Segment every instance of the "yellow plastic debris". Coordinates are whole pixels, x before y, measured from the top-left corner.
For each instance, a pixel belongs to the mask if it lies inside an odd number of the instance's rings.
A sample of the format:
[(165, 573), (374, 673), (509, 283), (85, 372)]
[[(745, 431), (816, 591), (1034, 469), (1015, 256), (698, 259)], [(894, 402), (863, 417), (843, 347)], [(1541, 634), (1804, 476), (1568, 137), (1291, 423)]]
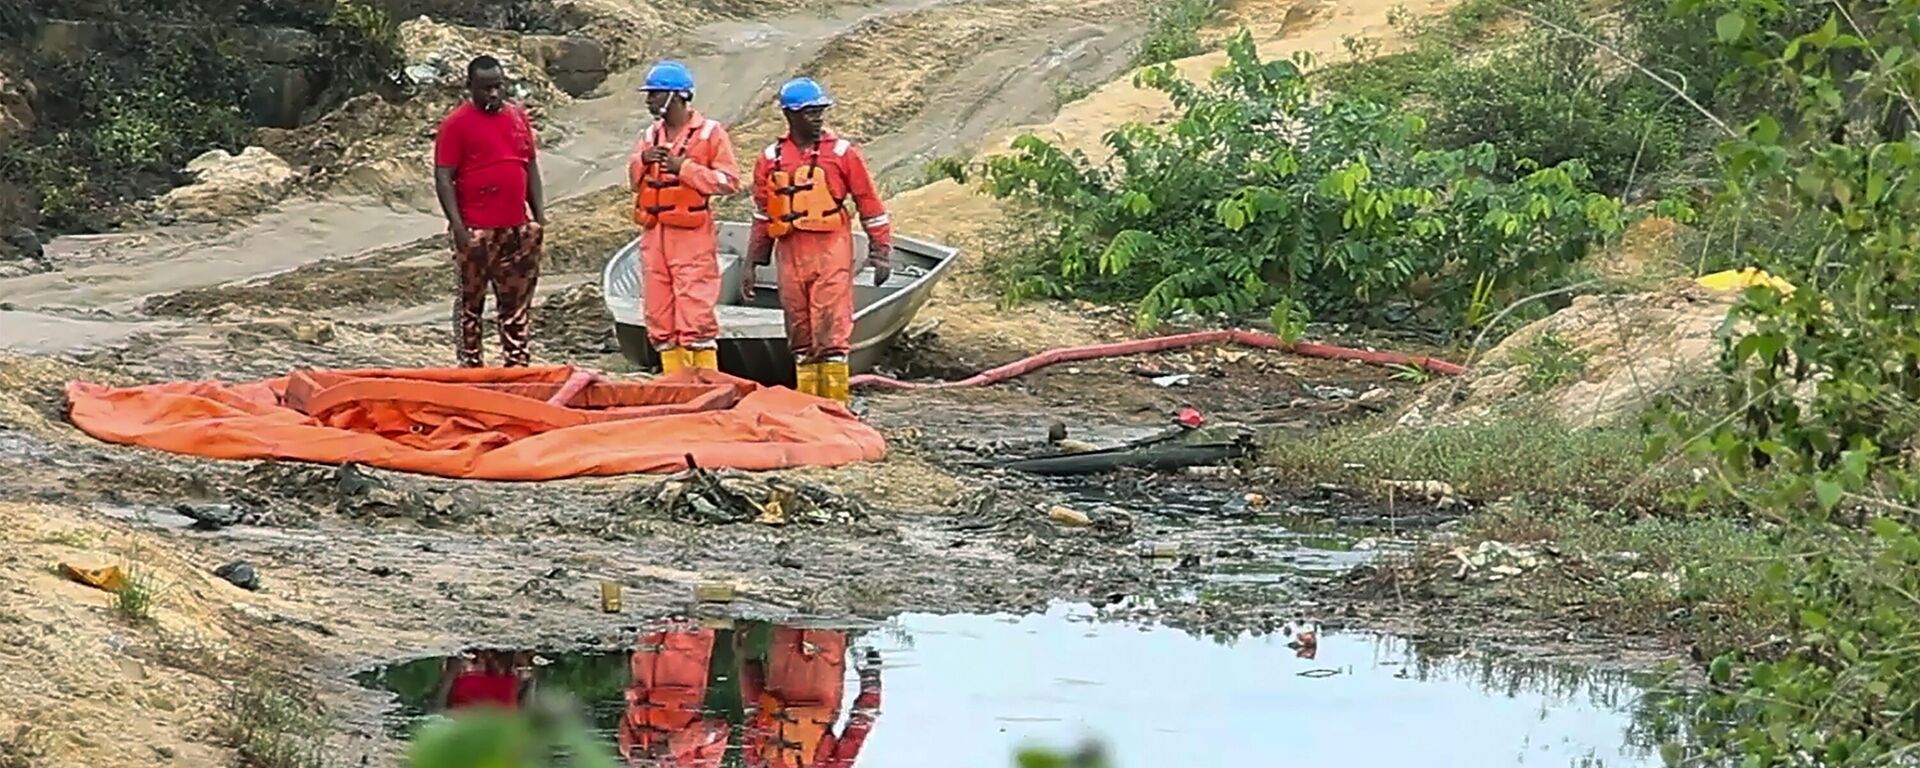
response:
[(118, 592), (125, 586), (125, 576), (119, 565), (111, 565), (99, 568), (87, 568), (68, 563), (61, 563), (60, 567), (64, 575), (75, 581), (109, 592)]
[(1796, 287), (1789, 282), (1752, 267), (1735, 270), (1728, 270), (1699, 277), (1696, 282), (1707, 289), (1719, 291), (1740, 291), (1752, 286), (1763, 285), (1771, 287), (1783, 295), (1791, 295)]

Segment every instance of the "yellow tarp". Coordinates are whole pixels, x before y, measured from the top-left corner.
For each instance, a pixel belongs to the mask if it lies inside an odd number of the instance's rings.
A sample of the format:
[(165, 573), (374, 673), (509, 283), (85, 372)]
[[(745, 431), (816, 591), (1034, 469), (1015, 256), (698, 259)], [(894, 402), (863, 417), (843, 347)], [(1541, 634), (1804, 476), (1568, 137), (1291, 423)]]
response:
[(1707, 275), (1697, 278), (1697, 283), (1706, 288), (1718, 291), (1739, 291), (1757, 285), (1770, 286), (1783, 295), (1791, 295), (1796, 287), (1787, 281), (1752, 267), (1748, 267), (1737, 270), (1728, 270)]

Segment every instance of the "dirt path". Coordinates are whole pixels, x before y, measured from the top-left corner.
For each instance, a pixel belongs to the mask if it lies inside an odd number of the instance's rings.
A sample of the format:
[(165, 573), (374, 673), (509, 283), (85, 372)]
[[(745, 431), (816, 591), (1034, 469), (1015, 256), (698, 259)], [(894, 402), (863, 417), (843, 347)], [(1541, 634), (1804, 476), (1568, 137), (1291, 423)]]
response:
[[(805, 71), (827, 82), (841, 101), (833, 116), (836, 129), (861, 139), (884, 184), (917, 177), (921, 161), (974, 143), (991, 130), (1052, 114), (1067, 83), (1110, 78), (1123, 70), (1142, 28), (1127, 0), (1088, 3), (1059, 0), (994, 0), (987, 2), (942, 4), (887, 16), (870, 15), (787, 71)], [(202, 317), (210, 313), (325, 312), (329, 318), (388, 324), (445, 322), (452, 279), (437, 239), (429, 238), (344, 259), (323, 259), (268, 277), (205, 286), (163, 297), (146, 309), (166, 317)], [(622, 191), (611, 185), (555, 205), (549, 236), (549, 253), (540, 293), (543, 298), (583, 282), (595, 282), (604, 258), (630, 237)], [(603, 98), (576, 109), (589, 123), (575, 147), (633, 122), (618, 98)], [(746, 155), (784, 130), (771, 109), (748, 109), (734, 127), (736, 142)], [(729, 97), (752, 91), (761, 102), (777, 76), (762, 83), (748, 81), (752, 74), (721, 75)], [(750, 24), (708, 30), (723, 40), (763, 40)], [(951, 52), (902, 61), (900, 50), (940, 50), (943, 41)], [(111, 324), (92, 318), (88, 329), (94, 338), (110, 335)], [(576, 175), (598, 184), (610, 170), (587, 167)], [(622, 158), (625, 138), (599, 149), (605, 157)], [(574, 172), (568, 166), (549, 162), (548, 177)], [(630, 91), (630, 85), (616, 82), (615, 93)], [(744, 197), (726, 202), (739, 209)], [(768, 67), (758, 61), (749, 71)]]
[[(60, 239), (48, 245), (48, 254), (64, 268), (52, 272), (0, 281), (0, 294), (14, 310), (106, 310), (125, 320), (145, 296), (246, 279), (329, 258), (337, 258), (433, 235), (444, 226), (438, 211), (393, 206), (362, 197), (294, 201), (225, 233), (198, 226)], [(687, 59), (703, 83), (701, 105), (724, 120), (736, 121), (767, 99), (777, 79), (811, 57), (849, 26), (933, 5), (942, 0), (893, 0), (878, 4), (853, 4), (826, 13), (802, 13), (751, 25), (735, 22), (716, 24), (690, 33), (690, 48), (714, 52)], [(552, 201), (619, 182), (624, 173), (623, 160), (643, 109), (632, 91), (644, 68), (615, 75), (607, 85), (609, 96), (572, 103), (551, 118), (573, 129), (568, 139), (542, 156), (548, 193)], [(82, 339), (100, 340), (101, 328), (84, 335), (62, 334), (60, 324), (46, 323), (26, 340), (9, 336), (0, 342), (16, 349), (50, 351)], [(432, 200), (425, 191), (403, 197)]]

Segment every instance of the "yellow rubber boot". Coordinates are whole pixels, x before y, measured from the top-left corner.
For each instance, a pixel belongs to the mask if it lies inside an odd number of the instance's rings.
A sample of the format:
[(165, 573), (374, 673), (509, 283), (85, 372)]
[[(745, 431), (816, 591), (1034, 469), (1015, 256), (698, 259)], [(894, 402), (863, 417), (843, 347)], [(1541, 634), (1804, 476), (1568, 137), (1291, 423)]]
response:
[(811, 395), (820, 395), (819, 364), (814, 363), (796, 362), (795, 366), (796, 376), (796, 391)]
[(718, 371), (717, 348), (696, 348), (687, 351), (691, 361), (691, 367), (706, 370)]
[(673, 347), (658, 351), (663, 375), (675, 373), (688, 367), (691, 361), (691, 355), (687, 350), (677, 347)]
[(827, 361), (819, 364), (819, 396), (844, 404), (850, 402), (850, 373), (848, 361)]

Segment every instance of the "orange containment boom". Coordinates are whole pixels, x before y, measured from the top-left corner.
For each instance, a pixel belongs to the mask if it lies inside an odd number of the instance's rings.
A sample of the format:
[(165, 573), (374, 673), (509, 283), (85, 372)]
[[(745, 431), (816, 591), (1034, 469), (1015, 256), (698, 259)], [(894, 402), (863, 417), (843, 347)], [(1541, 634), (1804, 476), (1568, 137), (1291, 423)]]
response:
[(885, 439), (839, 404), (786, 389), (770, 388), (714, 371), (690, 369), (646, 382), (615, 381), (570, 367), (389, 370), (298, 370), (283, 378), (240, 384), (200, 381), (116, 388), (78, 381), (67, 384), (71, 421), (100, 440), (211, 458), (247, 460), (280, 459), (336, 464), (349, 462), (446, 477), (498, 480), (543, 480), (578, 476), (679, 471), (689, 455), (700, 467), (768, 470), (802, 466), (834, 466), (883, 458)]

